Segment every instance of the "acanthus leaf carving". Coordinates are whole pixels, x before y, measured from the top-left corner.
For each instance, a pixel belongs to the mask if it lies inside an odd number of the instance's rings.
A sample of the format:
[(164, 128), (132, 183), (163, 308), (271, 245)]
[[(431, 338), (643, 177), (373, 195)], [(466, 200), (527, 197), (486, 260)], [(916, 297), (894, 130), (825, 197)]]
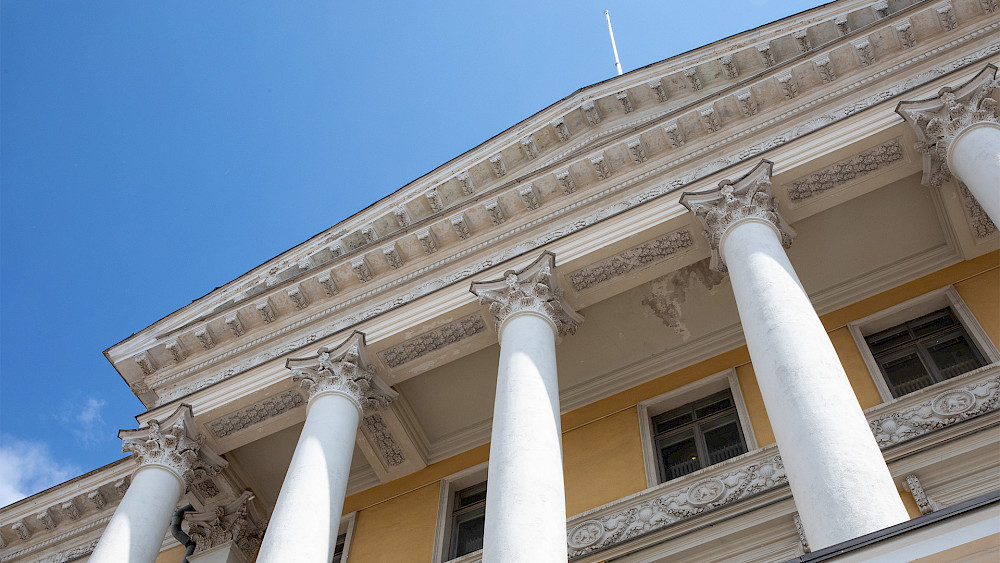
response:
[(836, 72), (830, 57), (824, 55), (813, 60), (821, 79), (825, 83), (829, 83), (836, 80)]
[(949, 2), (944, 5), (936, 9), (940, 25), (944, 31), (952, 31), (958, 24), (957, 19), (951, 2)]
[(657, 79), (648, 82), (647, 85), (654, 94), (658, 102), (662, 103), (667, 100), (667, 94), (662, 83), (662, 79)]
[(481, 313), (478, 312), (403, 342), (380, 353), (383, 361), (392, 369), (452, 344), (481, 333), (486, 330), (485, 321)]
[(369, 360), (364, 333), (355, 331), (349, 338), (335, 348), (321, 348), (315, 357), (287, 360), (286, 365), (292, 372), (292, 380), (299, 382), (310, 398), (329, 392), (337, 392), (352, 398), (362, 413), (366, 415), (388, 408), (397, 395), (377, 374), (375, 365)]
[(296, 309), (301, 310), (305, 309), (309, 303), (308, 298), (301, 284), (287, 290), (286, 294)]
[(225, 317), (224, 322), (229, 328), (235, 337), (240, 337), (246, 332), (238, 312), (237, 312)]
[(475, 185), (468, 170), (460, 173), (455, 177), (461, 188), (464, 195), (468, 196), (475, 194)]
[(746, 88), (736, 93), (737, 104), (741, 112), (744, 117), (751, 117), (757, 114), (758, 109), (756, 100), (750, 88)]
[(794, 33), (793, 36), (798, 44), (800, 51), (804, 53), (809, 51), (812, 47), (808, 34), (806, 30), (801, 30)]
[(790, 100), (797, 96), (799, 92), (798, 85), (791, 71), (785, 71), (787, 72), (777, 74), (775, 77), (786, 100)]
[(534, 136), (529, 134), (520, 140), (520, 146), (523, 153), (528, 160), (532, 160), (538, 157), (539, 153), (539, 148)]
[(897, 38), (903, 48), (910, 48), (916, 46), (916, 37), (909, 17), (894, 24), (894, 27)]
[(599, 109), (593, 100), (588, 100), (582, 104), (581, 108), (588, 122), (591, 126), (595, 126), (599, 124), (601, 120), (601, 115)]
[(973, 233), (978, 239), (987, 238), (997, 231), (997, 227), (983, 209), (964, 183), (958, 182), (958, 188), (962, 198), (966, 215)]
[(533, 184), (530, 183), (518, 189), (519, 194), (523, 203), (528, 210), (537, 210), (541, 203), (539, 191)]
[(444, 204), (443, 199), (438, 189), (432, 188), (424, 195), (432, 211), (436, 213), (441, 212), (444, 208)]
[(549, 123), (554, 129), (556, 133), (558, 139), (563, 142), (567, 141), (570, 137), (570, 132), (566, 123), (564, 117), (560, 117)]
[(325, 294), (329, 297), (335, 295), (339, 290), (338, 286), (331, 270), (317, 277), (317, 281), (323, 289)]
[(634, 247), (596, 263), (573, 272), (569, 276), (570, 281), (576, 291), (582, 291), (662, 260), (684, 249), (689, 248), (694, 244), (690, 234), (686, 228), (662, 236)]
[(265, 298), (265, 299), (255, 304), (255, 308), (264, 322), (267, 323), (273, 322), (276, 318), (276, 312), (269, 298)]
[(595, 173), (600, 180), (607, 180), (611, 175), (611, 168), (609, 163), (603, 153), (589, 157), (589, 160)]
[(632, 112), (634, 108), (634, 104), (632, 98), (627, 90), (622, 90), (615, 94), (616, 99), (617, 99), (622, 107), (623, 111), (627, 114)]
[(351, 261), (351, 267), (360, 282), (365, 283), (371, 280), (374, 276), (370, 266), (364, 256), (361, 256)]
[(411, 219), (408, 211), (404, 205), (400, 205), (393, 209), (393, 214), (399, 227), (403, 229), (407, 228), (411, 223)]
[(381, 251), (387, 262), (392, 269), (397, 269), (403, 266), (405, 262), (403, 254), (400, 252), (397, 243), (393, 242), (388, 245), (382, 247)]
[(507, 217), (505, 211), (497, 198), (495, 198), (485, 202), (484, 207), (486, 213), (494, 226), (498, 226), (504, 222)]
[(870, 40), (866, 37), (858, 39), (852, 40), (851, 43), (854, 48), (857, 55), (858, 59), (862, 66), (869, 66), (875, 63), (875, 55)]
[(709, 105), (698, 110), (698, 112), (701, 122), (708, 132), (712, 133), (716, 132), (722, 127), (713, 105)]
[(668, 142), (672, 148), (678, 148), (686, 143), (686, 137), (683, 130), (680, 126), (677, 120), (673, 120), (662, 127), (662, 130)]
[(470, 226), (464, 213), (460, 213), (450, 218), (450, 222), (457, 236), (462, 240), (468, 239), (472, 235)]
[(739, 75), (739, 71), (732, 54), (722, 56), (719, 60), (728, 79), (736, 79)]
[(909, 474), (905, 476), (903, 483), (903, 488), (911, 493), (916, 502), (921, 514), (928, 514), (942, 508), (940, 504), (928, 497), (921, 484), (918, 477), (914, 474)]
[(565, 168), (556, 172), (555, 176), (558, 183), (563, 192), (567, 195), (574, 193), (576, 189), (575, 181), (570, 174), (569, 169)]
[(261, 544), (266, 525), (263, 515), (252, 503), (254, 496), (248, 489), (238, 497), (222, 504), (215, 505), (212, 509), (201, 512), (189, 512), (184, 515), (184, 519), (188, 526), (189, 534), (195, 545), (195, 553), (199, 554), (218, 546), (232, 542), (242, 553), (246, 560), (251, 561), (255, 558)]
[(137, 353), (132, 357), (141, 370), (142, 374), (148, 376), (155, 372), (157, 368), (151, 356), (147, 351)]
[(395, 467), (404, 463), (406, 458), (381, 414), (376, 412), (365, 416), (362, 420), (361, 425), (370, 442), (372, 443), (387, 467)]
[(207, 325), (197, 330), (193, 333), (204, 349), (205, 350), (209, 350), (215, 346), (214, 339)]
[(263, 422), (269, 419), (303, 406), (306, 401), (297, 389), (290, 389), (214, 420), (208, 426), (217, 437), (222, 438)]
[(691, 86), (695, 91), (701, 90), (703, 87), (701, 80), (697, 73), (696, 69), (692, 67), (684, 70), (683, 74), (686, 78)]
[(432, 231), (428, 227), (416, 233), (417, 238), (425, 254), (430, 255), (437, 251), (437, 244), (436, 239)]
[(492, 170), (496, 178), (502, 178), (507, 172), (507, 166), (502, 153), (497, 153), (489, 158), (489, 162)]
[(774, 53), (769, 43), (763, 43), (755, 46), (755, 47), (758, 52), (765, 67), (770, 67), (775, 65), (776, 61)]
[(205, 440), (204, 435), (194, 434), (195, 426), (189, 405), (183, 404), (164, 420), (151, 419), (146, 426), (137, 429), (120, 431), (119, 436), (123, 442), (122, 451), (133, 455), (140, 465), (155, 465), (172, 471), (189, 486), (215, 475), (226, 466), (227, 462), (204, 446)]
[(640, 137), (636, 137), (627, 141), (626, 144), (627, 151), (630, 157), (635, 164), (641, 164), (647, 160), (647, 156), (645, 148)]
[(894, 139), (827, 167), (791, 183), (786, 186), (789, 197), (792, 201), (798, 202), (856, 179), (867, 175), (875, 171), (903, 160), (904, 154), (899, 139)]

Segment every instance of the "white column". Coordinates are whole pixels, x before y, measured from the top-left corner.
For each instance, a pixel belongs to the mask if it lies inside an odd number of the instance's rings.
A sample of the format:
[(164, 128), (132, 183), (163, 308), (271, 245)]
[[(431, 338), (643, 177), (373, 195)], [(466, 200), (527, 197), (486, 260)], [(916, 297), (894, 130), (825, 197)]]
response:
[(333, 350), (322, 349), (316, 358), (288, 360), (288, 366), (293, 372), (293, 379), (300, 381), (310, 396), (307, 408), (307, 416), (257, 557), (259, 563), (294, 561), (298, 563), (329, 563), (332, 559), (339, 527), (358, 427), (362, 415), (367, 410), (387, 407), (396, 394), (376, 376), (366, 353), (363, 333), (355, 332), (348, 340)]
[(923, 183), (935, 187), (954, 177), (963, 182), (994, 224), (1000, 225), (1000, 104), (992, 97), (999, 90), (995, 66), (989, 65), (968, 82), (956, 88), (944, 87), (936, 97), (926, 100), (901, 102), (896, 110), (914, 129), (919, 140), (917, 147), (923, 154)]
[(193, 434), (194, 425), (189, 405), (183, 405), (162, 422), (153, 419), (145, 428), (121, 431), (119, 435), (123, 440), (123, 451), (132, 452), (139, 462), (139, 467), (133, 476), (129, 488), (114, 513), (89, 560), (95, 563), (153, 563), (158, 555), (173, 513), (195, 473), (204, 476), (214, 474), (226, 464), (223, 460), (202, 446), (198, 436)]
[(490, 451), (483, 556), (483, 562), (552, 562), (567, 560), (565, 495), (562, 461), (560, 408), (555, 348), (557, 336), (573, 332), (582, 318), (566, 305), (552, 275), (554, 255), (546, 253), (524, 270), (507, 272), (502, 280), (473, 283), (472, 290), (488, 306), (496, 319), (501, 347)]
[(748, 349), (797, 508), (811, 546), (817, 550), (909, 519), (882, 455), (836, 353), (782, 246), (790, 243), (793, 233), (777, 214), (773, 199), (769, 193), (771, 162), (765, 161), (734, 184), (725, 182), (716, 191), (683, 194), (681, 201), (703, 221), (713, 249), (713, 266), (729, 272)]

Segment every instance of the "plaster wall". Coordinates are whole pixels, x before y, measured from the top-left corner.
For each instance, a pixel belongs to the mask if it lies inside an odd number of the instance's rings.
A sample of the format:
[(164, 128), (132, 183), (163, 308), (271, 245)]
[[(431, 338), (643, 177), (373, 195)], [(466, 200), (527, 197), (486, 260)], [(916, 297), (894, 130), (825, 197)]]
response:
[(954, 284), (956, 289), (994, 344), (1000, 349), (1000, 268), (994, 268)]
[(633, 407), (567, 431), (563, 435), (563, 456), (567, 515), (576, 514), (640, 491), (646, 488), (646, 482), (639, 428), (638, 409)]
[(360, 511), (357, 516), (349, 553), (350, 561), (359, 563), (392, 561), (400, 563), (413, 562), (425, 562), (431, 560), (433, 548), (439, 490), (437, 486), (428, 485)]

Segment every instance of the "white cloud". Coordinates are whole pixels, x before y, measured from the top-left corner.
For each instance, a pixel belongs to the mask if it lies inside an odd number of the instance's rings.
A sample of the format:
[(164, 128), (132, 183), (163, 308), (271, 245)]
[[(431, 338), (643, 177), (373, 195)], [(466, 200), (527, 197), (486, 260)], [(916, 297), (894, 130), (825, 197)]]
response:
[(62, 409), (54, 418), (64, 425), (69, 432), (77, 439), (79, 445), (85, 448), (90, 448), (105, 440), (112, 439), (116, 437), (106, 427), (101, 411), (105, 404), (104, 400), (91, 397), (79, 404), (78, 410), (67, 408)]
[(77, 467), (57, 462), (52, 456), (47, 444), (41, 442), (18, 440), (7, 434), (2, 434), (0, 438), (0, 507), (5, 506), (60, 483), (80, 473)]

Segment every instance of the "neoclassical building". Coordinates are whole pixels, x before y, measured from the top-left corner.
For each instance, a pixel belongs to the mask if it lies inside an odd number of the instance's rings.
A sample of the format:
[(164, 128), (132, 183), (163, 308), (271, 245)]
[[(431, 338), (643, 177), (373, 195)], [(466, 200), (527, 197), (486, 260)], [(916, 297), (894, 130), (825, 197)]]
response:
[(127, 457), (0, 510), (0, 562), (312, 562), (372, 562), (995, 561), (1000, 554), (1000, 168), (1000, 10), (996, 0), (840, 0), (582, 89), (351, 217), (109, 348), (105, 354), (145, 406), (137, 428), (119, 432)]

